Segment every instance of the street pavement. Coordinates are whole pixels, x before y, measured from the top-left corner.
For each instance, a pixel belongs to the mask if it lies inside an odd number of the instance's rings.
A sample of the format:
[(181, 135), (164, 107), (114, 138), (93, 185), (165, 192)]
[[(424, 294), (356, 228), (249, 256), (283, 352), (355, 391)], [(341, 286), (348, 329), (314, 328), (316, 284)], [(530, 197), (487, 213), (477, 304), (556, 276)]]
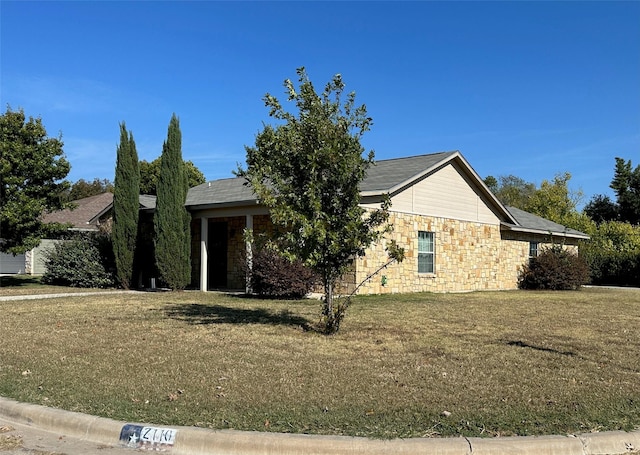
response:
[(0, 417), (0, 454), (5, 455), (119, 455), (132, 454), (132, 450), (117, 444), (110, 445), (91, 441), (69, 436), (62, 432), (52, 432), (39, 429), (31, 425), (22, 424)]

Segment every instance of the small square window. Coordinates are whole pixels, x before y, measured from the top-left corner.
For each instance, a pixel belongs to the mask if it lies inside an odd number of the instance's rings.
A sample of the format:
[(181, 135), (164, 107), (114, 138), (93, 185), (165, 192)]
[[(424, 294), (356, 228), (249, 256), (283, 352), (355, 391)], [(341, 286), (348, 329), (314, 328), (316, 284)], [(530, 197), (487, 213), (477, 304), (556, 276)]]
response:
[(435, 257), (434, 232), (418, 231), (418, 273), (435, 273)]
[(539, 243), (537, 242), (530, 242), (529, 249), (529, 256), (530, 258), (534, 258), (538, 256), (539, 250)]

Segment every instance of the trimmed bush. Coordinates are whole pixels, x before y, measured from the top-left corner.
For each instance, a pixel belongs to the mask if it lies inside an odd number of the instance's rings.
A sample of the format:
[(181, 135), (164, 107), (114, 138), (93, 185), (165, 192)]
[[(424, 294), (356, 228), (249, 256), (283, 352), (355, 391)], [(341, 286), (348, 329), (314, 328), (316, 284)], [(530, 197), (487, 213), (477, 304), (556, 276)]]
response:
[(45, 254), (46, 271), (42, 278), (43, 282), (47, 284), (86, 288), (102, 288), (114, 286), (113, 274), (108, 271), (109, 265), (104, 253), (108, 249), (106, 236), (86, 237), (58, 242), (53, 249)]
[(315, 274), (299, 261), (292, 262), (282, 257), (274, 250), (267, 248), (263, 248), (254, 253), (252, 260), (252, 268), (250, 272), (250, 284), (253, 292), (263, 297), (280, 298), (301, 298), (308, 294), (316, 282)]
[(529, 263), (524, 266), (519, 278), (519, 288), (524, 289), (569, 290), (575, 290), (579, 289), (581, 285), (588, 283), (589, 279), (589, 268), (585, 260), (581, 257), (565, 249), (561, 246), (554, 245), (550, 248), (544, 249), (537, 257), (530, 259)]

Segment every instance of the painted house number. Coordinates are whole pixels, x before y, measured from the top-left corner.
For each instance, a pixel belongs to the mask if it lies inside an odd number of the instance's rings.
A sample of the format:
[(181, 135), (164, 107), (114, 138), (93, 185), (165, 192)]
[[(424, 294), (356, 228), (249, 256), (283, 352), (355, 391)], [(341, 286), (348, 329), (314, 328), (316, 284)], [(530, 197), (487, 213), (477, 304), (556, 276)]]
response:
[(176, 430), (172, 429), (163, 428), (147, 427), (143, 427), (141, 434), (141, 441), (144, 442), (172, 445), (175, 443)]
[(133, 424), (127, 424), (123, 426), (120, 435), (120, 440), (122, 444), (130, 448), (134, 448), (144, 450), (164, 451), (172, 448), (175, 443), (177, 430), (169, 428), (161, 428), (137, 425)]

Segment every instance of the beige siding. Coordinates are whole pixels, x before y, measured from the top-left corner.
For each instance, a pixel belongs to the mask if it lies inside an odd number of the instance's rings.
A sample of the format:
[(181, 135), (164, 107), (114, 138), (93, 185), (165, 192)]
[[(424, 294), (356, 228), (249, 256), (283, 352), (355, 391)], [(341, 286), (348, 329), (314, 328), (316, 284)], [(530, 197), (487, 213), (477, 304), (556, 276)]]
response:
[(53, 251), (56, 244), (64, 242), (64, 240), (43, 239), (37, 247), (27, 252), (23, 255), (24, 259), (23, 265), (24, 267), (24, 273), (36, 275), (43, 275), (46, 271), (46, 266), (45, 262), (49, 252)]
[(482, 196), (460, 171), (451, 163), (433, 174), (400, 192), (392, 197), (392, 211), (401, 212), (492, 224), (499, 224), (499, 219), (487, 204)]

